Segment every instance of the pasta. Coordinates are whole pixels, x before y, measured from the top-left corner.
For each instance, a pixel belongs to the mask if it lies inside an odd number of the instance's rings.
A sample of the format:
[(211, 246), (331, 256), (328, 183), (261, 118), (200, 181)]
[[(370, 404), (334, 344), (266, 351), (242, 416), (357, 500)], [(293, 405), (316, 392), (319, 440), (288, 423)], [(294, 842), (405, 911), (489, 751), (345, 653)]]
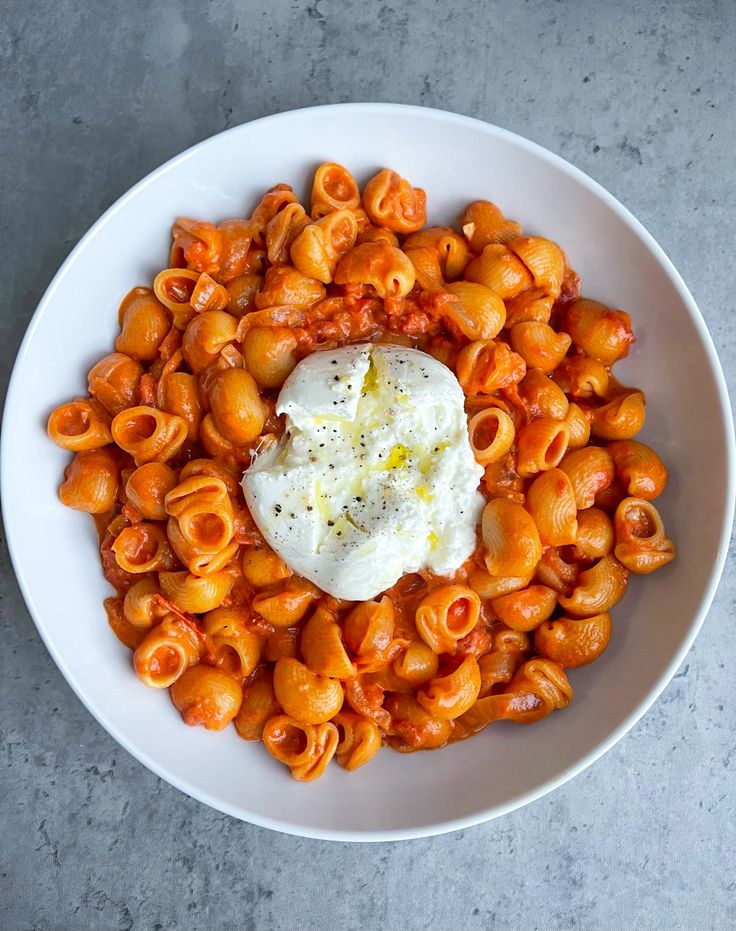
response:
[(192, 726), (200, 724), (209, 730), (219, 731), (225, 728), (235, 717), (242, 701), (242, 687), (236, 679), (213, 666), (199, 663), (188, 667), (171, 686), (171, 696), (174, 704), (181, 713), (184, 722)]
[(98, 449), (112, 443), (112, 436), (110, 430), (110, 418), (104, 408), (90, 400), (81, 398), (60, 406), (50, 416), (47, 429), (50, 438), (62, 448), (75, 452)]
[[(218, 223), (180, 216), (173, 225), (171, 250), (154, 279), (130, 290), (120, 302), (115, 346), (88, 373), (88, 393), (53, 409), (46, 424), (49, 438), (71, 455), (58, 495), (65, 505), (94, 515), (104, 574), (117, 592), (103, 605), (109, 626), (132, 655), (133, 672), (148, 687), (167, 690), (186, 724), (217, 731), (232, 726), (243, 740), (258, 741), (300, 782), (320, 777), (332, 760), (349, 772), (368, 764), (384, 745), (403, 753), (442, 747), (500, 721), (532, 723), (569, 704), (574, 693), (567, 672), (598, 659), (616, 632), (611, 611), (625, 594), (631, 576), (646, 575), (670, 563), (677, 555), (655, 501), (665, 490), (669, 472), (655, 450), (635, 438), (646, 422), (645, 393), (620, 383), (612, 371), (635, 342), (629, 313), (580, 296), (580, 282), (559, 245), (541, 236), (528, 236), (490, 200), (469, 204), (459, 225), (426, 227), (426, 192), (386, 167), (361, 186), (346, 167), (327, 161), (314, 171), (309, 202), (303, 205), (290, 185), (278, 184), (265, 193), (249, 215)], [(453, 371), (464, 394), (470, 452), (483, 471), (479, 490), (484, 498), (475, 552), (447, 577), (421, 568), (369, 600), (341, 601), (300, 576), (267, 544), (246, 504), (239, 480), (255, 454), (272, 449), (285, 429), (276, 407), (279, 391), (300, 361), (317, 351), (367, 341), (422, 349)]]

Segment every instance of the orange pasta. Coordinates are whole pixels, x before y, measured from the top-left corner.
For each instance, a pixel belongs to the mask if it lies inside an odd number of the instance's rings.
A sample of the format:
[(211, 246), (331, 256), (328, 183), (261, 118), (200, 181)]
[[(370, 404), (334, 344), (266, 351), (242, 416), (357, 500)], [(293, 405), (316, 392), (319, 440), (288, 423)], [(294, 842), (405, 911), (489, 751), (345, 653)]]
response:
[(654, 450), (642, 443), (629, 439), (608, 444), (607, 450), (614, 463), (616, 474), (625, 487), (628, 494), (632, 496), (651, 500), (659, 496), (667, 483), (668, 471)]
[(462, 230), (474, 252), (479, 253), (489, 244), (501, 244), (517, 238), (521, 235), (521, 227), (517, 222), (506, 219), (496, 205), (488, 201), (481, 200), (470, 204), (463, 215)]
[(264, 727), (267, 721), (278, 713), (279, 705), (276, 699), (273, 687), (273, 674), (270, 668), (261, 665), (250, 678), (244, 683), (242, 704), (233, 722), (240, 737), (246, 740), (261, 740)]
[(363, 192), (363, 205), (371, 221), (375, 224), (401, 234), (413, 233), (422, 228), (426, 219), (426, 194), (421, 188), (414, 188), (394, 171), (384, 169), (371, 179), (366, 185)]
[(416, 274), (410, 259), (398, 248), (381, 240), (356, 246), (337, 265), (334, 276), (335, 283), (345, 285), (367, 285), (373, 287), (379, 297), (401, 298), (408, 294), (414, 286)]
[(202, 725), (207, 729), (218, 731), (224, 729), (235, 717), (242, 701), (242, 687), (236, 679), (213, 666), (199, 664), (186, 668), (171, 686), (171, 695), (173, 703), (181, 713), (185, 723), (191, 726)]
[(338, 261), (355, 246), (358, 230), (358, 226), (354, 213), (349, 210), (337, 210), (308, 225), (301, 230), (291, 245), (290, 254), (293, 263), (299, 271), (326, 284), (333, 280)]
[(132, 456), (137, 466), (150, 462), (164, 462), (172, 458), (179, 450), (187, 437), (188, 430), (186, 422), (176, 415), (171, 415), (149, 406), (130, 407), (118, 414), (113, 420), (111, 428), (113, 438), (120, 448)]
[(138, 403), (140, 382), (144, 367), (140, 362), (123, 353), (115, 352), (105, 357), (90, 369), (88, 376), (89, 393), (100, 402), (110, 415), (114, 415)]
[(214, 424), (221, 435), (234, 444), (241, 445), (255, 439), (262, 432), (266, 412), (253, 377), (242, 368), (228, 368), (218, 373), (212, 381), (209, 396)]
[(123, 603), (123, 613), (130, 624), (137, 628), (146, 630), (152, 627), (166, 615), (166, 608), (162, 606), (159, 597), (160, 593), (157, 579), (153, 576), (146, 576), (128, 588)]
[(630, 497), (623, 500), (617, 507), (614, 519), (615, 557), (630, 571), (639, 574), (647, 574), (672, 561), (675, 556), (675, 547), (671, 540), (666, 536), (663, 522), (655, 506), (647, 499)]
[(337, 728), (339, 737), (336, 752), (337, 761), (346, 770), (353, 771), (366, 763), (375, 756), (382, 744), (381, 732), (373, 722), (367, 720), (352, 712), (341, 711), (333, 720)]
[(127, 499), (135, 506), (141, 516), (146, 519), (164, 521), (167, 517), (165, 502), (166, 496), (172, 491), (177, 484), (176, 472), (169, 466), (160, 462), (150, 462), (142, 465), (133, 471), (126, 482), (125, 491)]
[(322, 775), (336, 751), (339, 740), (338, 730), (333, 723), (323, 723), (316, 725), (311, 725), (285, 715), (278, 715), (268, 720), (263, 733), (263, 742), (270, 753), (278, 760), (288, 766), (293, 777), (300, 781), (310, 781)]
[(417, 696), (418, 703), (435, 718), (451, 720), (458, 717), (470, 708), (477, 698), (480, 690), (481, 678), (477, 660), (472, 656), (467, 656), (456, 670), (446, 676), (431, 679), (426, 688), (420, 691)]
[(526, 366), (522, 358), (516, 353), (512, 352), (505, 343), (497, 343), (492, 340), (477, 340), (464, 347), (458, 355), (457, 366), (458, 379), (466, 394), (492, 394), (501, 389), (507, 388), (521, 381), (526, 371)]
[(93, 514), (101, 514), (114, 508), (119, 486), (119, 470), (114, 454), (107, 448), (101, 449), (78, 452), (65, 471), (65, 479), (59, 490), (59, 498), (66, 506)]
[(355, 210), (360, 204), (360, 192), (356, 180), (346, 168), (336, 163), (327, 162), (319, 166), (315, 173), (311, 194), (311, 213), (314, 218), (318, 218), (339, 210)]
[(298, 342), (290, 328), (276, 326), (255, 326), (248, 330), (243, 339), (243, 354), (247, 370), (262, 388), (276, 388), (282, 385), (297, 363), (296, 353)]
[(147, 686), (154, 688), (168, 688), (179, 678), (186, 669), (198, 661), (202, 644), (190, 626), (172, 614), (167, 614), (161, 622), (148, 634), (135, 651), (133, 658), (133, 662), (136, 673)]
[(422, 638), (435, 653), (451, 652), (459, 640), (471, 632), (477, 624), (480, 610), (480, 600), (474, 590), (457, 586), (446, 586), (437, 589), (421, 601), (417, 609), (415, 621), (417, 629)]
[(157, 358), (159, 349), (170, 328), (169, 316), (165, 308), (148, 288), (134, 288), (123, 300), (120, 306), (118, 315), (121, 331), (115, 343), (115, 350), (142, 361), (151, 361)]
[(112, 550), (119, 566), (128, 573), (144, 573), (172, 569), (177, 563), (163, 526), (157, 523), (141, 522), (121, 530), (112, 545)]
[(537, 526), (542, 546), (560, 546), (576, 543), (578, 528), (576, 502), (573, 486), (567, 474), (560, 469), (556, 468), (542, 473), (532, 482), (527, 495), (526, 506)]
[(266, 228), (266, 244), (268, 261), (273, 265), (283, 265), (288, 263), (292, 244), (302, 231), (310, 223), (309, 218), (301, 204), (295, 202), (289, 204), (272, 218)]
[(384, 597), (378, 602), (371, 601), (361, 603), (351, 610), (344, 621), (342, 631), (345, 642), (353, 655), (355, 668), (363, 672), (369, 672), (386, 666), (402, 645), (394, 641), (393, 635), (394, 627), (394, 607), (389, 597)]
[(51, 415), (48, 422), (47, 431), (50, 438), (62, 448), (75, 452), (97, 449), (112, 442), (109, 414), (101, 406), (89, 400), (81, 398), (58, 407)]
[(585, 299), (573, 301), (567, 311), (566, 318), (566, 328), (575, 346), (588, 356), (601, 362), (606, 365), (611, 365), (628, 354), (630, 344), (634, 341), (629, 315), (622, 311), (611, 310), (598, 302)]
[[(233, 726), (243, 740), (257, 741), (300, 782), (320, 777), (332, 761), (351, 772), (369, 763), (384, 745), (403, 753), (445, 747), (498, 721), (532, 723), (569, 704), (574, 693), (566, 672), (597, 660), (617, 631), (611, 613), (626, 591), (630, 576), (647, 575), (674, 560), (676, 551), (653, 500), (665, 492), (668, 470), (653, 448), (635, 438), (645, 424), (646, 395), (621, 383), (613, 369), (635, 342), (629, 313), (580, 296), (579, 280), (561, 246), (542, 236), (529, 236), (489, 200), (469, 204), (459, 226), (426, 227), (426, 193), (387, 167), (361, 186), (345, 166), (326, 161), (314, 171), (309, 202), (302, 205), (290, 184), (278, 184), (263, 194), (248, 216), (217, 223), (180, 216), (173, 225), (171, 250), (156, 275), (130, 290), (120, 304), (113, 350), (88, 371), (88, 394), (55, 408), (48, 419), (48, 436), (71, 457), (58, 493), (62, 503), (95, 516), (104, 575), (116, 590), (103, 611), (120, 644), (132, 651), (134, 673), (149, 687), (168, 690), (185, 723), (216, 731)], [(290, 430), (300, 475), (273, 509), (275, 521), (326, 521), (320, 505), (296, 515), (299, 500), (310, 501), (322, 447), (295, 440), (302, 426), (278, 413), (280, 391), (298, 364), (312, 353), (362, 343), (390, 344), (426, 352), (456, 375), (458, 419), (464, 394), (469, 464), (481, 476), (466, 554), (442, 576), (420, 566), (374, 597), (324, 591), (297, 573), (294, 553), (247, 504), (240, 480), (256, 456), (282, 453), (281, 437)], [(399, 399), (386, 415), (355, 421), (355, 448), (365, 450), (365, 469), (378, 477), (366, 514), (409, 505), (403, 472), (418, 478), (417, 515), (446, 492), (428, 479), (449, 435), (418, 435), (372, 461), (369, 441), (400, 417), (399, 408), (413, 389), (401, 385)], [(348, 504), (328, 526), (362, 541), (364, 496), (347, 473)], [(342, 373), (335, 369), (320, 388), (320, 429), (335, 430)], [(427, 537), (427, 547), (449, 547), (464, 512), (461, 508)], [(375, 368), (368, 367), (360, 397), (372, 393)], [(326, 467), (345, 470), (339, 456)]]
[(533, 571), (541, 556), (542, 550), (538, 528), (529, 512), (513, 501), (497, 498), (488, 503), (484, 510), (481, 524), (483, 541), (485, 548), (485, 565), (491, 575), (505, 577), (516, 577), (528, 575)]
[(611, 635), (611, 615), (605, 612), (586, 619), (562, 618), (542, 624), (535, 632), (535, 645), (539, 653), (567, 668), (571, 668), (585, 665), (597, 659), (607, 646)]

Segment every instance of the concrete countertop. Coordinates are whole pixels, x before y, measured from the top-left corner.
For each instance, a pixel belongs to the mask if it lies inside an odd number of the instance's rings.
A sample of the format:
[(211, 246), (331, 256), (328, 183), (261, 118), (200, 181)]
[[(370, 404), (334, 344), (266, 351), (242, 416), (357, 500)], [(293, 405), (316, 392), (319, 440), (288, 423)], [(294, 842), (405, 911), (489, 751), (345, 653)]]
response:
[[(0, 375), (3, 391), (25, 326), (57, 266), (100, 213), (148, 171), (189, 145), (230, 126), (273, 112), (318, 103), (355, 100), (401, 101), (458, 111), (505, 126), (548, 147), (592, 175), (630, 208), (668, 252), (701, 306), (733, 390), (736, 372), (733, 314), (733, 249), (736, 211), (734, 67), (736, 60), (736, 5), (726, 2), (480, 2), (315, 0), (185, 0), (179, 3), (4, 0), (0, 17), (0, 205), (3, 281), (0, 291)], [(436, 839), (371, 846), (323, 843), (287, 837), (243, 824), (191, 800), (147, 771), (99, 727), (69, 689), (41, 643), (20, 596), (3, 543), (0, 553), (0, 928), (185, 928), (416, 929), (723, 928), (736, 926), (736, 707), (732, 652), (736, 587), (733, 553), (708, 620), (694, 648), (662, 698), (625, 739), (586, 773), (534, 804), (489, 824)]]

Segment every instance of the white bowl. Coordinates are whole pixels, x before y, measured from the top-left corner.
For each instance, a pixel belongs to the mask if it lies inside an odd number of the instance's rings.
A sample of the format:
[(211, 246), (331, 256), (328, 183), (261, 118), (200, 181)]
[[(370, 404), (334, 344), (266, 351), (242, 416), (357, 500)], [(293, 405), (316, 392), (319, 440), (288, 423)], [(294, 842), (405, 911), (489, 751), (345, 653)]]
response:
[[(126, 749), (157, 774), (190, 795), (229, 814), (274, 829), (308, 836), (349, 840), (388, 840), (442, 833), (495, 817), (541, 796), (583, 770), (626, 733), (664, 689), (690, 647), (711, 603), (726, 555), (734, 500), (734, 439), (725, 384), (713, 344), (691, 295), (658, 244), (610, 194), (564, 160), (511, 133), (466, 117), (425, 109), (382, 104), (326, 106), (277, 115), (229, 130), (185, 152), (148, 176), (111, 207), (79, 243), (54, 279), (35, 314), (18, 355), (5, 407), (2, 453), (3, 511), (13, 563), (31, 615), (60, 670), (92, 714)], [(559, 241), (582, 278), (584, 294), (630, 311), (638, 340), (629, 358), (616, 370), (624, 381), (644, 388), (649, 401), (643, 438), (659, 451), (670, 469), (670, 484), (658, 503), (679, 551), (678, 561), (652, 577), (634, 580), (624, 601), (615, 609), (613, 641), (599, 662), (570, 674), (576, 695), (571, 707), (530, 728), (498, 723), (473, 739), (437, 752), (402, 755), (386, 750), (354, 775), (335, 766), (315, 784), (299, 784), (259, 746), (241, 741), (233, 729), (219, 735), (185, 727), (167, 695), (143, 688), (133, 673), (130, 656), (107, 627), (101, 600), (110, 593), (101, 574), (92, 520), (59, 504), (56, 491), (68, 456), (46, 439), (45, 422), (52, 407), (85, 391), (87, 368), (113, 347), (118, 302), (133, 284), (148, 283), (167, 260), (171, 221), (179, 214), (216, 220), (247, 214), (260, 194), (276, 182), (288, 182), (305, 195), (312, 170), (325, 159), (345, 163), (361, 181), (388, 165), (427, 190), (430, 223), (453, 223), (471, 200), (489, 198), (530, 231)]]

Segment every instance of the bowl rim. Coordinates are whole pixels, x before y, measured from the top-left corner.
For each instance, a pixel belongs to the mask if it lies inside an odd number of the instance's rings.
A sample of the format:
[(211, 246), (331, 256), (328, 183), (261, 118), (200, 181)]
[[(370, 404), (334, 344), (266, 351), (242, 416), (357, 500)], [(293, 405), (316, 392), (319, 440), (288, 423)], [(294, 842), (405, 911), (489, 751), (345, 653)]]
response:
[[(548, 794), (592, 765), (628, 733), (661, 695), (686, 657), (711, 607), (725, 564), (733, 522), (736, 493), (736, 446), (730, 401), (723, 371), (712, 339), (699, 308), (676, 268), (656, 240), (622, 203), (588, 175), (562, 157), (523, 136), (477, 118), (435, 108), (396, 103), (358, 102), (321, 105), (292, 109), (251, 120), (215, 134), (181, 152), (147, 174), (107, 208), (72, 249), (52, 279), (31, 318), (13, 364), (3, 411), (3, 424), (9, 411), (22, 400), (21, 364), (61, 281), (86, 245), (128, 201), (168, 171), (223, 137), (264, 122), (286, 122), (298, 115), (335, 112), (380, 113), (390, 116), (412, 115), (471, 128), (512, 143), (564, 172), (604, 202), (649, 248), (680, 296), (701, 338), (715, 382), (726, 449), (725, 507), (719, 532), (718, 553), (689, 631), (668, 666), (639, 704), (616, 729), (578, 761), (538, 786), (501, 805), (494, 805), (467, 816), (407, 829), (369, 831), (304, 827), (275, 817), (266, 817), (226, 803), (194, 787), (149, 757), (121, 734), (113, 723), (86, 700), (83, 685), (77, 681), (52, 643), (36, 605), (15, 546), (13, 526), (8, 524), (4, 493), (0, 495), (9, 555), (25, 603), (45, 646), (70, 687), (88, 711), (116, 742), (157, 776), (198, 801), (238, 819), (282, 833), (321, 840), (375, 842), (414, 839), (438, 835), (470, 827), (505, 815)], [(0, 489), (9, 488), (11, 452), (6, 430), (0, 439)]]

